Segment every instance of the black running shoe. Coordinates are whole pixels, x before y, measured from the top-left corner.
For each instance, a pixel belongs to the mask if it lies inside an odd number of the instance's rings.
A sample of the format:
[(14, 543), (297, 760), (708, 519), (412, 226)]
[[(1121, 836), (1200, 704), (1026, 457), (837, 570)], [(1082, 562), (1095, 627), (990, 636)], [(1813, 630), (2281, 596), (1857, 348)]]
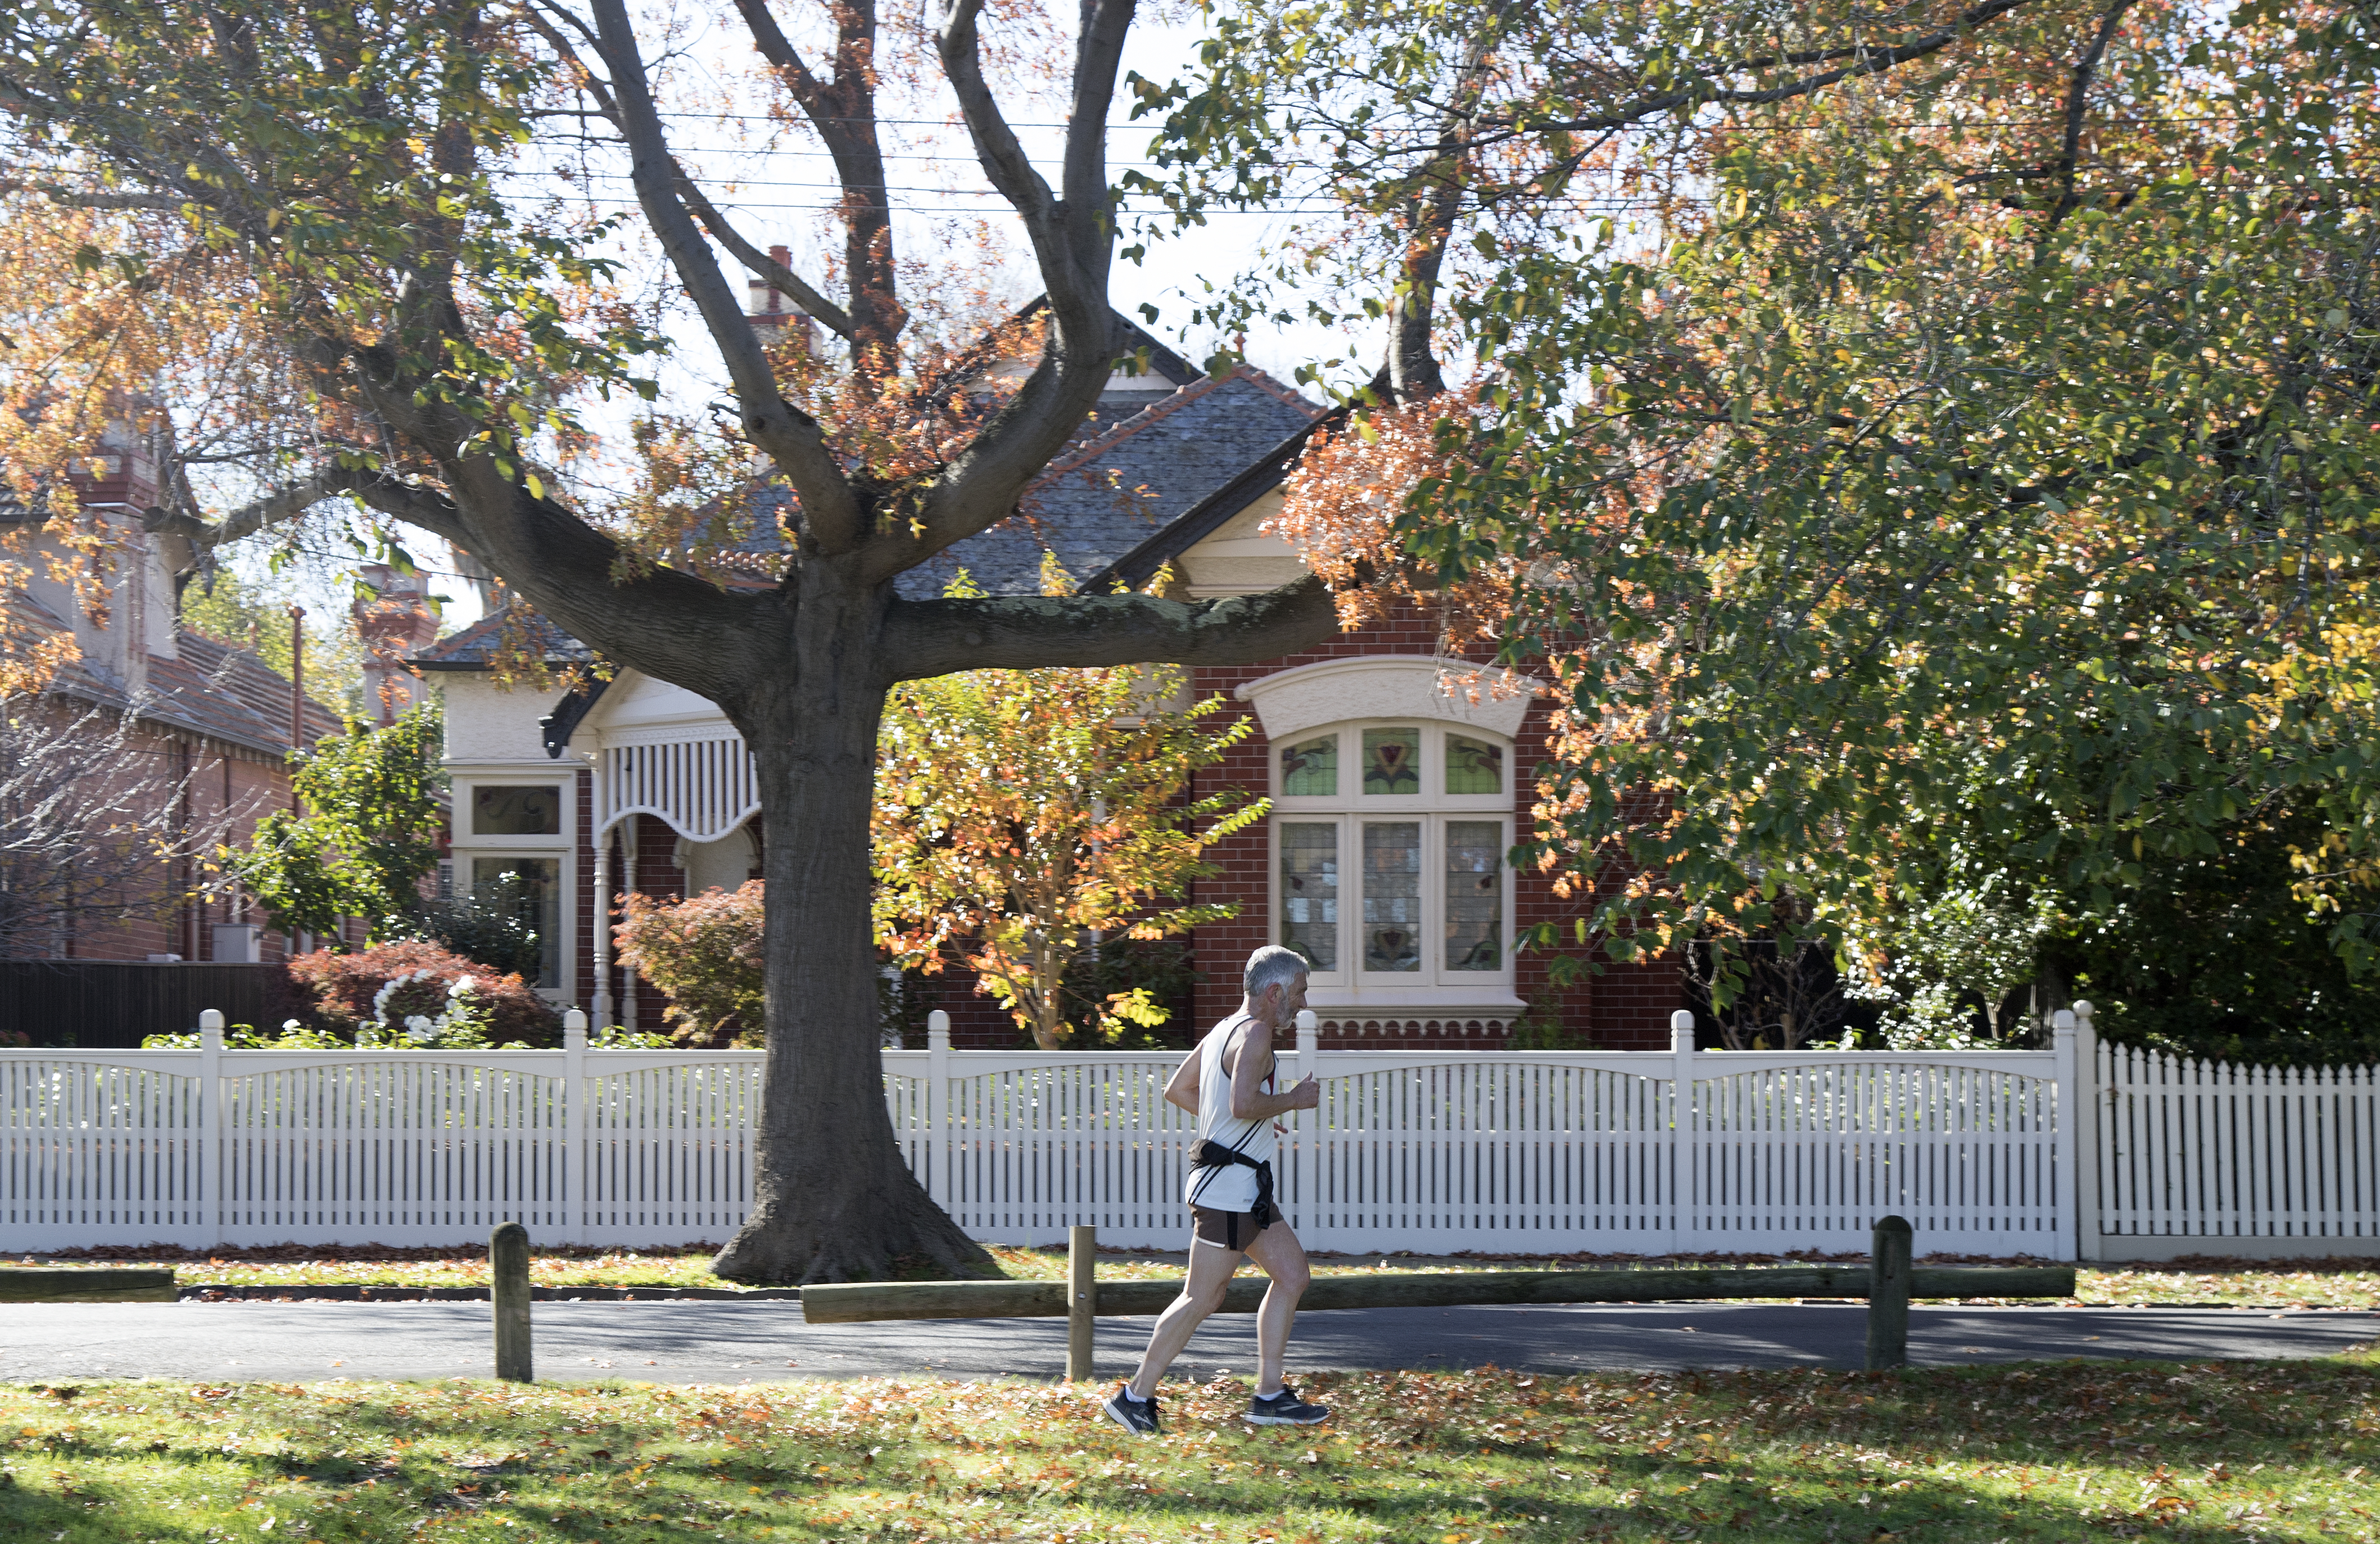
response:
[(1292, 1389), (1285, 1385), (1275, 1396), (1252, 1398), (1245, 1419), (1254, 1425), (1312, 1425), (1325, 1420), (1331, 1412), (1326, 1407), (1303, 1402)]
[(1129, 1394), (1129, 1383), (1120, 1385), (1115, 1394), (1104, 1403), (1102, 1409), (1111, 1419), (1135, 1435), (1155, 1435), (1160, 1433), (1159, 1404), (1157, 1399), (1137, 1400)]

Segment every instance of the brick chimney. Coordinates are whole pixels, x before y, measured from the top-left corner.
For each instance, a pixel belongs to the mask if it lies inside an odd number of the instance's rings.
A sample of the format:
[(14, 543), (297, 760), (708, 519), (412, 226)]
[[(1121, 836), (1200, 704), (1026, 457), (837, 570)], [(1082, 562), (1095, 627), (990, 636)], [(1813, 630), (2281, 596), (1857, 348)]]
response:
[(392, 723), (417, 699), (422, 686), (404, 660), (435, 638), (439, 620), (427, 594), (425, 577), (419, 571), (406, 575), (386, 565), (368, 565), (358, 571), (371, 594), (352, 603), (353, 619), (367, 656), (363, 667), (366, 719), (382, 726)]
[[(807, 356), (814, 346), (811, 319), (793, 303), (790, 298), (759, 278), (747, 281), (747, 318), (765, 343), (789, 339)], [(774, 245), (769, 249), (770, 259), (781, 267), (790, 268), (790, 250), (784, 245)]]

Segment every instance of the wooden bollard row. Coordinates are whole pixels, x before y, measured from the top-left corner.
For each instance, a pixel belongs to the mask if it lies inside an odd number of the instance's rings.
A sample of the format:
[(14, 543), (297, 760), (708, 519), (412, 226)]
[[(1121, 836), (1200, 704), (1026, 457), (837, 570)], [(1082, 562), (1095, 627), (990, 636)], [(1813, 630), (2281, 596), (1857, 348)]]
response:
[[(1867, 1365), (1873, 1370), (1906, 1365), (1909, 1303), (1912, 1297), (2066, 1297), (2073, 1295), (2077, 1275), (2071, 1266), (1955, 1268), (1912, 1267), (1911, 1224), (1897, 1216), (1877, 1222), (1872, 1265), (1503, 1272), (1383, 1272), (1313, 1277), (1299, 1304), (1300, 1312), (1384, 1307), (1505, 1306), (1799, 1297), (1850, 1297), (1868, 1300)], [(1095, 1229), (1072, 1228), (1068, 1278), (1063, 1282), (997, 1281), (875, 1283), (805, 1286), (801, 1296), (806, 1322), (827, 1323), (893, 1319), (1064, 1317), (1069, 1319), (1067, 1377), (1079, 1381), (1091, 1378), (1092, 1325), (1096, 1317), (1143, 1317), (1160, 1314), (1181, 1290), (1173, 1280), (1094, 1283)], [(1269, 1283), (1259, 1277), (1228, 1283), (1221, 1313), (1256, 1312)]]

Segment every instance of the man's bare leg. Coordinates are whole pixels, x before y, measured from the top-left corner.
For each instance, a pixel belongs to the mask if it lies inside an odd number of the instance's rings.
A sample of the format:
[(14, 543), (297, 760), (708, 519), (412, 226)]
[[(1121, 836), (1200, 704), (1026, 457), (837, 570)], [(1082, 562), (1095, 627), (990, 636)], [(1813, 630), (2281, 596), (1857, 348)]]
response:
[[(1160, 1317), (1138, 1369), (1128, 1387), (1133, 1399), (1145, 1401), (1152, 1396), (1163, 1374), (1200, 1323), (1221, 1305), (1227, 1285), (1244, 1254), (1194, 1236), (1184, 1289)], [(1269, 1238), (1276, 1229), (1268, 1229), (1255, 1243)], [(1271, 1305), (1270, 1290), (1265, 1303)]]
[(1306, 1254), (1286, 1221), (1277, 1221), (1253, 1239), (1246, 1253), (1267, 1274), (1270, 1281), (1257, 1314), (1259, 1365), (1255, 1394), (1265, 1399), (1279, 1393), (1283, 1387), (1285, 1350), (1298, 1304), (1311, 1278)]

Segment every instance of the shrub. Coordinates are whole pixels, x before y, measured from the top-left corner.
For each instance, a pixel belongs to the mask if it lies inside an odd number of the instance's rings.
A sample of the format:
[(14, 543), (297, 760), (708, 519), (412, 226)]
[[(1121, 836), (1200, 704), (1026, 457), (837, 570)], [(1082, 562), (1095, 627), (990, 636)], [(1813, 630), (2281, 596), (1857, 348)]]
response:
[(534, 892), (521, 874), (505, 872), (492, 883), (483, 883), (463, 895), (420, 902), (406, 914), (384, 920), (381, 935), (392, 939), (416, 939), (431, 942), (498, 973), (536, 974), (541, 966), (543, 942), (537, 930), (538, 906)]
[(715, 888), (681, 901), (659, 901), (633, 893), (623, 897), (624, 920), (615, 930), (620, 962), (660, 988), (673, 1000), (665, 1015), (678, 1042), (691, 1046), (759, 1045), (764, 1023), (763, 881), (755, 880), (731, 893)]
[[(314, 997), (313, 1016), (320, 1027), (352, 1039), (369, 1025), (402, 1026), (410, 1016), (447, 1021), (437, 1043), (468, 1043), (468, 1023), (480, 1023), (486, 1041), (549, 1046), (560, 1044), (560, 1016), (516, 974), (499, 974), (423, 940), (389, 942), (349, 954), (319, 951), (292, 959), (288, 969)], [(457, 1003), (451, 989), (467, 978), (472, 981), (462, 1018), (452, 1016)]]

